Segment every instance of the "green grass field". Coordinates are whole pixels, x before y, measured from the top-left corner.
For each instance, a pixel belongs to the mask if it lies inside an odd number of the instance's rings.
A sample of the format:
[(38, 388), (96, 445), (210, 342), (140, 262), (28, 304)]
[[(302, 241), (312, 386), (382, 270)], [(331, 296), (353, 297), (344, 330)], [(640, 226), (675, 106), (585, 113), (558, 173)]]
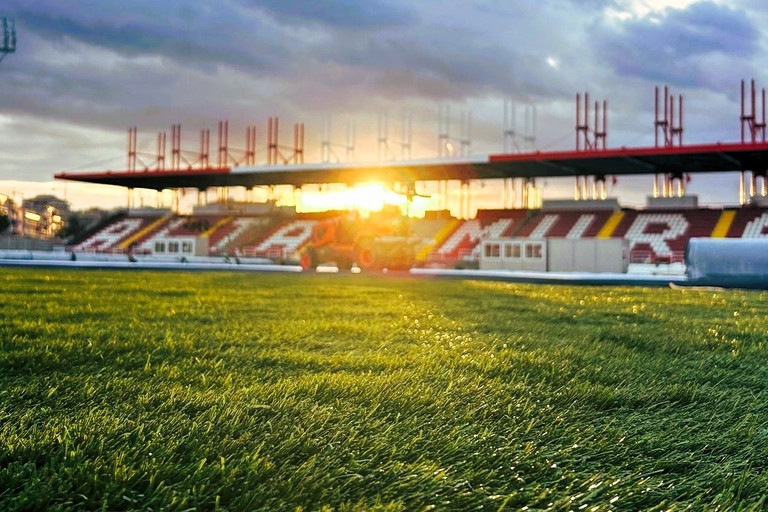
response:
[(139, 272), (0, 269), (2, 331), (0, 335), (0, 510), (523, 510), (761, 510), (768, 505), (768, 293), (576, 287), (354, 276), (271, 275), (236, 273)]

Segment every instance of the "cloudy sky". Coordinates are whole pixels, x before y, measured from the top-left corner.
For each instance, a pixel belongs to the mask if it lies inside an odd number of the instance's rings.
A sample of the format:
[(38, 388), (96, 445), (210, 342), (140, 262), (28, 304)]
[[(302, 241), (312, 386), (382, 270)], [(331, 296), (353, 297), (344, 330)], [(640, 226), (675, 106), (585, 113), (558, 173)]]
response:
[[(387, 112), (392, 157), (400, 155), (401, 119), (405, 113), (413, 118), (413, 157), (435, 157), (437, 152), (438, 116), (442, 105), (450, 106), (450, 135), (459, 138), (461, 114), (471, 112), (472, 154), (501, 153), (505, 99), (518, 106), (517, 130), (523, 131), (523, 106), (536, 105), (536, 149), (574, 149), (575, 93), (588, 91), (593, 99), (607, 99), (609, 106), (608, 147), (653, 145), (653, 91), (657, 84), (685, 97), (685, 143), (736, 141), (739, 137), (739, 89), (741, 79), (756, 79), (759, 86), (768, 86), (768, 9), (763, 0), (452, 0), (198, 0), (133, 0), (127, 3), (102, 0), (4, 0), (0, 15), (16, 18), (17, 50), (0, 63), (0, 192), (28, 196), (42, 192), (63, 195), (76, 207), (125, 204), (125, 192), (111, 187), (87, 187), (52, 181), (53, 173), (125, 168), (126, 128), (138, 126), (140, 149), (153, 150), (156, 133), (182, 123), (185, 148), (196, 149), (200, 128), (215, 128), (220, 119), (230, 120), (230, 145), (241, 146), (245, 125), (254, 124), (260, 129), (258, 147), (263, 161), (267, 117), (280, 116), (283, 140), (290, 139), (289, 126), (298, 121), (306, 123), (306, 160), (319, 162), (324, 119), (330, 119), (332, 143), (344, 144), (347, 124), (356, 123), (356, 161), (377, 159), (378, 116)], [(708, 204), (736, 203), (738, 197), (736, 176), (695, 178), (689, 188)], [(650, 190), (650, 180), (622, 180), (610, 191), (628, 205), (640, 205)], [(477, 187), (477, 204), (495, 207), (496, 187)], [(547, 183), (544, 197), (568, 195), (571, 183)], [(335, 152), (344, 161), (344, 149)]]

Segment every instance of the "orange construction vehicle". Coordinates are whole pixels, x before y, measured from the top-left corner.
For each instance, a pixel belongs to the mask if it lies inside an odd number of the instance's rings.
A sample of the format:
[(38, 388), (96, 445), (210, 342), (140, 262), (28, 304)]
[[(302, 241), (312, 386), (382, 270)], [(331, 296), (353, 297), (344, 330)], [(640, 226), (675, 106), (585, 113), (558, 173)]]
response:
[(398, 207), (386, 208), (366, 219), (361, 219), (352, 211), (348, 217), (337, 217), (321, 221), (315, 225), (310, 242), (305, 246), (301, 258), (301, 264), (304, 269), (313, 269), (322, 264), (334, 264), (342, 271), (356, 266), (363, 270), (401, 269), (410, 269), (414, 263), (418, 239), (410, 236), (408, 219), (402, 215)]

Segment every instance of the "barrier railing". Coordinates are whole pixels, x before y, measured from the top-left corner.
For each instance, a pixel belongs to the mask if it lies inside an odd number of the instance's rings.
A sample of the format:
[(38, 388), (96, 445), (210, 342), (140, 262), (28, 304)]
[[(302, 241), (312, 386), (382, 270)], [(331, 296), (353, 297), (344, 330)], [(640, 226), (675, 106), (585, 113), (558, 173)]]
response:
[(630, 250), (630, 263), (653, 264), (659, 264), (682, 263), (685, 261), (685, 255), (684, 251), (672, 251), (668, 254), (659, 255), (652, 251), (644, 250)]

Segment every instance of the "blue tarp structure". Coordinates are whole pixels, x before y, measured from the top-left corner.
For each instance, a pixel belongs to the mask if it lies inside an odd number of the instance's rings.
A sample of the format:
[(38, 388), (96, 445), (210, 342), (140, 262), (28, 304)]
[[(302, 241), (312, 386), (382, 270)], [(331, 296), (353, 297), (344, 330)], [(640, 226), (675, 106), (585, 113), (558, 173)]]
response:
[(691, 238), (688, 243), (685, 257), (686, 261), (688, 284), (763, 289), (768, 289), (768, 238), (739, 239), (729, 238), (716, 239), (710, 238)]

